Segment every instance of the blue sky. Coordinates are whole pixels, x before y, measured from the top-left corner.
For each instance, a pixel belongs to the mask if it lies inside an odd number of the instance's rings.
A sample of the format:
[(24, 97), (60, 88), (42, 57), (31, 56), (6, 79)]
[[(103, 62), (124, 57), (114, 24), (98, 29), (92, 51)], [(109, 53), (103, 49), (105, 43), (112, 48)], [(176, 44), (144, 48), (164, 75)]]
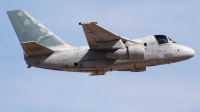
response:
[[(172, 111), (179, 112), (200, 112), (200, 78), (199, 59), (200, 23), (199, 25), (200, 15), (200, 0), (195, 0), (190, 1), (186, 0), (168, 0), (164, 1), (158, 0), (151, 1), (145, 0), (141, 1), (137, 0), (117, 1), (113, 0), (105, 1), (106, 0), (96, 1), (91, 0), (85, 1), (81, 1), (77, 0), (69, 1), (62, 0), (58, 1), (54, 1), (42, 0), (38, 1), (28, 0), (0, 0), (0, 43), (0, 48), (1, 52), (0, 57), (1, 64), (0, 65), (0, 112), (56, 112), (79, 112), (83, 111), (88, 112), (105, 112), (109, 111), (118, 112), (168, 112)], [(188, 46), (194, 49), (197, 54), (192, 59), (177, 63), (168, 65), (164, 65), (153, 67), (148, 67), (146, 72), (137, 73), (125, 72), (109, 72), (104, 76), (91, 77), (86, 73), (77, 73), (56, 71), (33, 68), (28, 69), (23, 57), (23, 52), (16, 35), (7, 16), (6, 11), (16, 9), (24, 9), (35, 18), (57, 35), (68, 44), (74, 46), (81, 46), (87, 44), (82, 28), (77, 23), (87, 21), (97, 21), (99, 25), (117, 34), (132, 39), (157, 34), (165, 34), (180, 44)]]

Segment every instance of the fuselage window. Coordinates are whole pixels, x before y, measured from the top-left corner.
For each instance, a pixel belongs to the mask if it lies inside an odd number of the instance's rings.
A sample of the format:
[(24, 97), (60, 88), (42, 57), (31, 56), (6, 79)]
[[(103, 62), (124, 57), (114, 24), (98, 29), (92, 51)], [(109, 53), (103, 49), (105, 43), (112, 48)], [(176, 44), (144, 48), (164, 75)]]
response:
[(167, 37), (164, 35), (155, 35), (155, 37), (160, 45), (161, 44), (169, 43)]

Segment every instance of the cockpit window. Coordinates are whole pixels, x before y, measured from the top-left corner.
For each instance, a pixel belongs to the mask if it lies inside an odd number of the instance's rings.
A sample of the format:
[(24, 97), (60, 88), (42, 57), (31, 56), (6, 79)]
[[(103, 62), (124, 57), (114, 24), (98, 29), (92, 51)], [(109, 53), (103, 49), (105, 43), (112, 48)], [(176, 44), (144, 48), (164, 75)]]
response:
[(176, 42), (169, 38), (170, 43), (176, 43)]
[(155, 35), (155, 37), (160, 45), (161, 44), (169, 43), (167, 37), (164, 35)]

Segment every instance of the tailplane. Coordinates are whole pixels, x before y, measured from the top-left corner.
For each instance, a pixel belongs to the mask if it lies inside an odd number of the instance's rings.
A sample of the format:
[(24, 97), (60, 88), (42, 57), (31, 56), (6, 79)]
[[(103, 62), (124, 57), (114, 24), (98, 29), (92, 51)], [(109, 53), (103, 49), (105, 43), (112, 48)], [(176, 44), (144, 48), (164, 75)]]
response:
[(21, 45), (26, 55), (33, 56), (41, 55), (50, 54), (54, 53), (54, 50), (48, 48), (38, 43), (34, 42), (22, 42)]

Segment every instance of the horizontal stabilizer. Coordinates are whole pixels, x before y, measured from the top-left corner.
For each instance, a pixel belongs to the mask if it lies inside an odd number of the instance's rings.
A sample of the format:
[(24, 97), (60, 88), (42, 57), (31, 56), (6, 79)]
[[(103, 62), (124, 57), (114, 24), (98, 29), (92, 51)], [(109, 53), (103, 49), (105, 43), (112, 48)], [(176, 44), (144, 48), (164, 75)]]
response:
[(34, 42), (24, 42), (22, 43), (21, 44), (21, 45), (26, 55), (34, 56), (41, 55), (50, 54), (54, 53), (54, 51), (38, 43)]

